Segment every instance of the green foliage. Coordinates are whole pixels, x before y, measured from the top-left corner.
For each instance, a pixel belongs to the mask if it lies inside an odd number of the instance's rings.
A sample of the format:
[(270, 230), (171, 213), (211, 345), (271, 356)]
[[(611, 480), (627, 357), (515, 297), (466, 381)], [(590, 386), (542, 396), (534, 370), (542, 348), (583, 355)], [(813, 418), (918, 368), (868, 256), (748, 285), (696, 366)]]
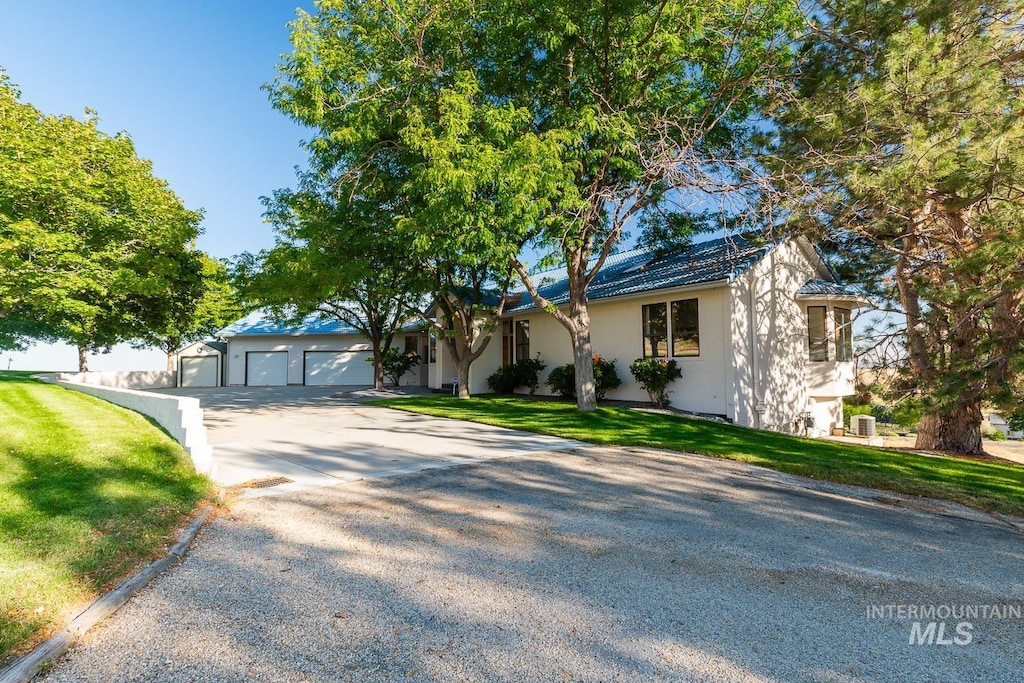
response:
[(546, 382), (551, 390), (563, 398), (568, 399), (574, 398), (576, 394), (575, 377), (575, 365), (570, 363), (553, 368), (549, 374)]
[(499, 368), (487, 378), (487, 385), (494, 392), (506, 394), (511, 394), (518, 388), (523, 387), (528, 388), (530, 395), (534, 394), (539, 385), (539, 374), (547, 366), (539, 357), (521, 360), (504, 367)]
[(931, 419), (924, 422), (934, 448), (969, 449), (980, 427), (980, 404), (987, 401), (1010, 411), (1024, 399), (1020, 349), (1024, 338), (1024, 269), (1024, 194), (1024, 124), (1019, 105), (1024, 97), (1024, 35), (1024, 6), (1011, 0), (895, 3), (835, 2), (827, 0), (817, 5), (801, 56), (795, 89), (776, 111), (780, 124), (765, 163), (806, 191), (788, 215), (794, 228), (824, 236), (842, 271), (869, 287), (886, 308), (905, 312), (908, 322), (894, 331), (905, 354), (900, 390), (916, 392)]
[(923, 414), (923, 407), (921, 401), (913, 398), (908, 397), (897, 403), (892, 408), (892, 421), (897, 424), (908, 428), (917, 426), (921, 421)]
[(130, 138), (123, 133), (112, 137), (99, 132), (97, 118), (90, 112), (83, 122), (67, 116), (47, 116), (20, 100), (20, 94), (1, 73), (0, 78), (0, 195), (0, 311), (0, 328), (11, 331), (10, 321), (30, 321), (46, 336), (57, 336), (83, 348), (102, 347), (141, 336), (189, 313), (201, 294), (201, 261), (192, 245), (199, 232), (200, 214), (186, 209), (165, 182), (153, 176), (150, 162), (138, 158)]
[[(420, 359), (418, 354), (414, 352), (402, 352), (394, 348), (390, 348), (383, 356), (382, 360), (383, 374), (395, 385), (399, 385), (403, 376), (413, 368), (420, 364)], [(367, 362), (373, 362), (373, 358), (367, 358)]]
[(937, 456), (921, 456), (911, 453), (837, 443), (741, 427), (705, 420), (605, 406), (582, 414), (566, 403), (529, 401), (510, 397), (482, 397), (459, 402), (443, 395), (377, 402), (392, 408), (536, 432), (598, 444), (645, 448), (661, 448), (741, 461), (816, 479), (955, 501), (981, 509), (1017, 515), (1024, 514), (1024, 469), (1016, 464)]
[(658, 358), (641, 358), (634, 361), (630, 366), (630, 371), (633, 376), (647, 392), (652, 403), (657, 407), (665, 407), (670, 404), (667, 387), (674, 381), (682, 377), (682, 372), (675, 360), (669, 360)]
[[(621, 380), (618, 376), (615, 366), (615, 361), (609, 361), (594, 355), (593, 362), (593, 368), (596, 400), (603, 400), (609, 391), (621, 386)], [(547, 383), (552, 390), (563, 398), (570, 399), (576, 396), (575, 364), (567, 364), (552, 369), (548, 376)]]
[(1002, 441), (1007, 440), (1008, 437), (1003, 432), (998, 430), (992, 429), (984, 432), (983, 436), (987, 439), (995, 441)]
[[(529, 278), (518, 257), (526, 244), (557, 254), (569, 268), (574, 309), (586, 312), (586, 291), (593, 274), (586, 264), (594, 254), (606, 255), (622, 239), (624, 226), (645, 213), (651, 225), (667, 214), (673, 186), (696, 193), (720, 193), (725, 178), (737, 179), (738, 148), (751, 129), (750, 119), (788, 61), (788, 30), (797, 26), (798, 12), (792, 0), (751, 3), (648, 4), (537, 0), (526, 2), (458, 0), (441, 5), (428, 1), (341, 0), (319, 4), (315, 15), (302, 13), (292, 27), (292, 46), (270, 91), (274, 106), (315, 131), (309, 144), (316, 172), (347, 178), (358, 193), (387, 176), (399, 185), (386, 204), (402, 228), (414, 236), (412, 252), (428, 271), (459, 273), (461, 268), (487, 263), (499, 291), (512, 264), (521, 277)], [(541, 302), (571, 333), (581, 354), (590, 354), (587, 318), (573, 319)], [(580, 377), (582, 407), (588, 407), (589, 378)], [(683, 220), (665, 233), (673, 237)]]

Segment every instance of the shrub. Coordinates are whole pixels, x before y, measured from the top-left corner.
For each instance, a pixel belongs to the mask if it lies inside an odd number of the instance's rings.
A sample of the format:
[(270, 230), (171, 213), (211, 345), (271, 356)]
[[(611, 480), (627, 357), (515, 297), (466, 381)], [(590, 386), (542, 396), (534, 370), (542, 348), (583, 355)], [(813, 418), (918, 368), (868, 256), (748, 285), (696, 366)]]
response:
[[(609, 361), (594, 355), (593, 362), (595, 385), (595, 392), (597, 400), (603, 400), (607, 392), (621, 386), (621, 380), (617, 374), (614, 361)], [(567, 364), (554, 368), (548, 376), (547, 383), (552, 390), (563, 398), (570, 399), (576, 397), (575, 369), (574, 364)]]
[(917, 426), (920, 422), (922, 417), (923, 411), (921, 403), (919, 399), (911, 398), (906, 398), (893, 406), (892, 414), (893, 420), (896, 424), (910, 428)]
[(683, 375), (675, 360), (656, 358), (641, 358), (634, 361), (630, 366), (630, 372), (647, 392), (652, 403), (659, 408), (669, 405), (667, 386)]
[(857, 404), (852, 405), (844, 402), (844, 422), (847, 429), (850, 427), (850, 418), (855, 415), (872, 415), (872, 406), (864, 404), (859, 405)]
[(573, 364), (567, 364), (553, 368), (548, 377), (546, 382), (553, 392), (566, 399), (572, 399), (575, 395), (575, 369)]
[(1007, 436), (1001, 431), (993, 429), (983, 433), (983, 437), (995, 441), (1003, 441), (1007, 439)]
[(493, 392), (509, 394), (513, 393), (516, 388), (525, 387), (529, 389), (532, 396), (539, 385), (539, 373), (547, 366), (539, 357), (534, 359), (525, 359), (498, 369), (487, 378), (487, 385)]
[[(401, 352), (395, 348), (391, 348), (382, 356), (382, 367), (384, 376), (394, 384), (398, 385), (401, 379), (407, 372), (420, 363), (419, 355), (414, 352)], [(367, 362), (374, 363), (373, 356), (366, 358)]]

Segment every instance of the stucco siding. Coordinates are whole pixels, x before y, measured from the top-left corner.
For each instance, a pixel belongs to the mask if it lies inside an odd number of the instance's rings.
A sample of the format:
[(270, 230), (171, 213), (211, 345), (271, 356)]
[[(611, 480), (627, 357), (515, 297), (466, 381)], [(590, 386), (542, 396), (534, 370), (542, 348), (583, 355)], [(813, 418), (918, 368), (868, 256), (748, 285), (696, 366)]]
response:
[(304, 380), (304, 352), (309, 351), (368, 351), (372, 348), (365, 338), (360, 335), (345, 335), (294, 337), (281, 337), (268, 335), (256, 337), (237, 337), (228, 339), (227, 367), (227, 385), (244, 385), (246, 381), (246, 352), (287, 352), (287, 384), (292, 385), (302, 385)]

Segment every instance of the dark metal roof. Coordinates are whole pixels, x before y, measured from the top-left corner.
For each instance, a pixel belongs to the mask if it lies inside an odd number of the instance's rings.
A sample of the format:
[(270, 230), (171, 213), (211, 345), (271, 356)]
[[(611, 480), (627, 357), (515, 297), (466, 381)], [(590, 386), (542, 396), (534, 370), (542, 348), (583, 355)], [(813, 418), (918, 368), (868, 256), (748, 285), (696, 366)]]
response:
[[(588, 299), (593, 300), (686, 286), (734, 280), (775, 247), (779, 243), (735, 235), (692, 245), (687, 248), (663, 254), (653, 249), (638, 249), (610, 256), (588, 288)], [(562, 270), (535, 276), (540, 294), (555, 305), (568, 303), (568, 278)], [(506, 308), (506, 314), (536, 309), (531, 298), (526, 294), (517, 305)]]
[(797, 296), (817, 296), (850, 298), (867, 299), (868, 297), (866, 293), (858, 287), (851, 285), (845, 285), (835, 282), (819, 279), (810, 279), (797, 292)]

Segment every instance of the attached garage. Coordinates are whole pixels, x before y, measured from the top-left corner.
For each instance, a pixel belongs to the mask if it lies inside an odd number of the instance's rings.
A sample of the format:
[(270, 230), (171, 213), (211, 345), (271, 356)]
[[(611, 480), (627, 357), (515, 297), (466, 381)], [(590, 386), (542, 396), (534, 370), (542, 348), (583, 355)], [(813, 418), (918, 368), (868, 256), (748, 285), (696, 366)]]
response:
[(366, 361), (373, 356), (369, 352), (356, 350), (345, 350), (341, 351), (305, 351), (304, 356), (304, 384), (311, 386), (360, 385), (373, 384), (373, 364)]
[(219, 387), (219, 356), (192, 356), (190, 357), (180, 357), (180, 387)]
[(284, 386), (288, 384), (288, 353), (284, 351), (276, 351), (272, 352), (246, 352), (245, 385), (250, 386)]

